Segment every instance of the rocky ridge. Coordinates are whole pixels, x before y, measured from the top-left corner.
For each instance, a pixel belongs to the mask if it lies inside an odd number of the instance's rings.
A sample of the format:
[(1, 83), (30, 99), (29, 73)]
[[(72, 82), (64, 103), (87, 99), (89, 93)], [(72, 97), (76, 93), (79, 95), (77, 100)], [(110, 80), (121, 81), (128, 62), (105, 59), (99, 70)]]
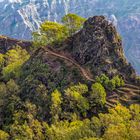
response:
[(72, 57), (81, 65), (89, 68), (93, 75), (101, 75), (102, 73), (106, 73), (107, 75), (111, 77), (115, 75), (120, 75), (127, 79), (136, 77), (135, 71), (131, 65), (126, 59), (124, 55), (122, 44), (122, 41), (113, 24), (107, 21), (107, 19), (103, 16), (95, 16), (90, 18), (84, 23), (83, 29), (74, 35), (68, 42), (68, 43), (64, 44), (66, 51), (67, 49), (72, 52), (71, 53)]
[(29, 50), (29, 46), (30, 48), (32, 46), (32, 42), (28, 41), (19, 40), (11, 38), (4, 36), (0, 36), (0, 53), (4, 53), (16, 46), (17, 46), (17, 45), (22, 47), (23, 48), (27, 50)]

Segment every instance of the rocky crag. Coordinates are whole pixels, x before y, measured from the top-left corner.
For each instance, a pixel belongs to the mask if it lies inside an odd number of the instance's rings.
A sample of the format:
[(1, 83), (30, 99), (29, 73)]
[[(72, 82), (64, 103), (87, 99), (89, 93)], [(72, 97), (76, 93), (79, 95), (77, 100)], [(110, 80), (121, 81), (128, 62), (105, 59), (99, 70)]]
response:
[[(100, 76), (101, 74), (105, 74), (111, 77), (118, 75), (122, 76), (126, 82), (126, 84), (122, 89), (120, 88), (113, 92), (114, 94), (110, 94), (107, 96), (108, 106), (111, 107), (119, 101), (125, 104), (129, 104), (137, 102), (139, 99), (139, 91), (140, 93), (139, 85), (135, 85), (136, 75), (135, 71), (131, 65), (126, 59), (123, 52), (122, 41), (114, 26), (109, 22), (108, 22), (104, 16), (95, 16), (88, 19), (84, 24), (83, 28), (78, 32), (64, 41), (61, 45), (55, 46), (46, 47), (38, 49), (31, 57), (23, 67), (23, 73), (21, 77), (20, 76), (20, 81), (21, 87), (25, 87), (21, 90), (24, 90), (23, 95), (21, 95), (23, 99), (29, 98), (33, 98), (32, 93), (33, 95), (37, 86), (42, 84), (45, 85), (49, 93), (56, 89), (62, 91), (68, 86), (76, 84), (80, 82), (83, 83), (94, 83), (96, 76)], [(4, 47), (7, 50), (18, 44), (19, 45), (27, 49), (31, 44), (31, 42), (27, 42), (15, 40), (7, 39), (3, 37), (2, 42), (7, 41), (7, 45)], [(127, 92), (128, 89), (130, 93), (134, 92), (135, 96), (129, 96), (132, 94), (127, 94), (127, 99), (125, 94), (121, 94)], [(5, 43), (1, 43), (3, 47)]]
[(77, 33), (66, 42), (63, 47), (71, 52), (72, 57), (81, 65), (90, 69), (91, 73), (94, 75), (100, 75), (103, 73), (107, 74), (110, 78), (111, 77), (115, 75), (120, 75), (127, 79), (132, 79), (136, 76), (135, 71), (131, 65), (126, 59), (124, 55), (121, 38), (117, 32), (113, 24), (109, 23), (104, 16), (96, 16), (89, 18), (84, 24), (83, 29)]

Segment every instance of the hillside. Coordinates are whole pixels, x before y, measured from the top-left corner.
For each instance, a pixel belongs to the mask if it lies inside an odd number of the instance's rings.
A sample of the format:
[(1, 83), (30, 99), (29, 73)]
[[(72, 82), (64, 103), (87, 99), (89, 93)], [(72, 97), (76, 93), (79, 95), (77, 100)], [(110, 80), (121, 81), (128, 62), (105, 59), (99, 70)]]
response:
[[(56, 88), (63, 90), (66, 86), (71, 84), (75, 84), (79, 82), (85, 82), (90, 83), (95, 82), (97, 76), (104, 74), (111, 78), (116, 75), (122, 76), (124, 80), (133, 85), (137, 82), (135, 81), (136, 75), (135, 71), (131, 65), (126, 59), (123, 52), (122, 41), (114, 26), (107, 21), (104, 16), (96, 16), (88, 19), (84, 24), (83, 29), (66, 40), (59, 46), (49, 47), (47, 46), (43, 48), (36, 51), (35, 55), (31, 57), (31, 58), (24, 67), (23, 69), (25, 73), (27, 68), (27, 75), (24, 75), (22, 80), (25, 85), (24, 86), (29, 86), (30, 82), (29, 84), (26, 80), (26, 85), (23, 80), (28, 79), (29, 71), (34, 67), (35, 72), (37, 75), (37, 81), (47, 85), (47, 89), (51, 91)], [(44, 66), (48, 68), (44, 71), (48, 74), (46, 75), (38, 74), (36, 69), (38, 69), (38, 61), (41, 61), (40, 69), (41, 71)], [(124, 95), (117, 92), (119, 97)], [(32, 79), (32, 83), (33, 81), (36, 79)], [(137, 93), (139, 99), (139, 93)]]
[[(46, 35), (48, 30), (50, 35), (49, 41), (52, 40), (54, 41), (45, 46), (34, 46), (35, 42), (22, 41), (1, 36), (0, 41), (1, 48), (0, 57), (0, 139), (5, 140), (56, 140), (124, 140), (122, 139), (129, 140), (139, 140), (140, 122), (139, 118), (140, 114), (140, 82), (133, 67), (127, 60), (124, 55), (121, 38), (113, 24), (108, 21), (104, 16), (94, 16), (87, 19), (81, 28), (70, 36), (66, 37), (61, 31), (67, 32), (67, 28), (62, 28), (66, 26), (55, 23), (47, 22), (43, 24), (51, 26), (45, 26)], [(40, 35), (38, 40), (34, 40), (40, 43)], [(53, 30), (53, 34), (50, 33)]]

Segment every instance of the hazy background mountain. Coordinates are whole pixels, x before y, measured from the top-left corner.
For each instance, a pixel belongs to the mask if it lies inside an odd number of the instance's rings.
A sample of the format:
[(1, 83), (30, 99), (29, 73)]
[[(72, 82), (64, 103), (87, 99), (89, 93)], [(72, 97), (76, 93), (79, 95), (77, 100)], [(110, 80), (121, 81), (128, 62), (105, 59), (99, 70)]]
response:
[(61, 17), (66, 14), (69, 13), (75, 13), (82, 16), (87, 17), (95, 15), (104, 15), (108, 17), (117, 27), (123, 38), (124, 42), (124, 48), (126, 56), (128, 59), (132, 64), (134, 66), (138, 73), (140, 73), (140, 36), (139, 38), (140, 30), (140, 1), (138, 0), (133, 0), (135, 1), (129, 0), (0, 0), (0, 34), (7, 35), (11, 37), (22, 39), (31, 39), (31, 32), (35, 30), (39, 27), (40, 23), (47, 19), (49, 20), (56, 21), (60, 21)]

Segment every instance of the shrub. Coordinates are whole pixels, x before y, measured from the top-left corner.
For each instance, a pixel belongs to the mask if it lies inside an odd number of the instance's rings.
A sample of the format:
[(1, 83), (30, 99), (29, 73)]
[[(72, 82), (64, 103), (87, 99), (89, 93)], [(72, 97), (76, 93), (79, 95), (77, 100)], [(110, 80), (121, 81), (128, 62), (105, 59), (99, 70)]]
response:
[(62, 18), (62, 23), (66, 26), (69, 32), (69, 35), (71, 35), (77, 31), (81, 28), (86, 19), (75, 14), (70, 13), (66, 15)]
[(90, 96), (91, 100), (93, 100), (96, 104), (103, 105), (106, 103), (106, 93), (104, 88), (100, 83), (96, 83), (92, 85), (92, 93), (91, 91)]
[(124, 86), (124, 80), (120, 77), (118, 75), (113, 77), (112, 79), (108, 79), (110, 78), (105, 75), (106, 74), (101, 74), (103, 75), (97, 77), (96, 80), (98, 82), (102, 84), (105, 88), (106, 89), (112, 91), (119, 87)]

